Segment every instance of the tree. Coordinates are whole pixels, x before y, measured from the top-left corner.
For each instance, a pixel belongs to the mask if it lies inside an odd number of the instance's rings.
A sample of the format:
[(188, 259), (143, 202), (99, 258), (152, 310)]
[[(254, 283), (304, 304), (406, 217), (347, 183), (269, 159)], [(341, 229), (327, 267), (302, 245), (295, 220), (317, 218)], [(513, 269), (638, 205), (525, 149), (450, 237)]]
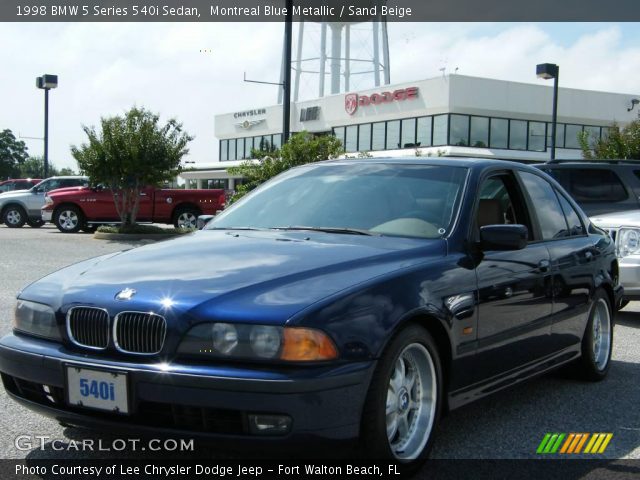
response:
[[(19, 170), (18, 176), (22, 178), (42, 178), (44, 170), (44, 160), (42, 156), (31, 156), (18, 166), (18, 172)], [(49, 163), (49, 176), (60, 176), (76, 175), (73, 169), (65, 167), (58, 170), (52, 163)]]
[(4, 179), (10, 177), (15, 177), (18, 172), (18, 168), (29, 156), (27, 151), (28, 149), (23, 141), (17, 140), (15, 136), (10, 129), (6, 129), (0, 132), (0, 179)]
[(149, 185), (157, 186), (175, 177), (180, 171), (180, 161), (188, 152), (187, 145), (193, 138), (183, 131), (183, 126), (174, 119), (170, 119), (166, 124), (161, 125), (159, 116), (142, 108), (134, 107), (123, 115), (101, 119), (101, 129), (98, 133), (94, 127), (83, 126), (83, 130), (88, 138), (88, 143), (71, 147), (72, 156), (77, 160), (80, 171), (89, 176), (92, 184), (100, 184), (112, 190), (115, 206), (124, 227), (135, 224), (139, 206), (140, 190)]
[(615, 122), (609, 129), (609, 133), (601, 138), (594, 138), (590, 136), (588, 132), (583, 132), (579, 136), (580, 145), (585, 159), (640, 159), (640, 120), (635, 120), (621, 129)]
[(243, 184), (238, 186), (234, 195), (227, 203), (231, 204), (269, 179), (293, 167), (318, 161), (336, 158), (344, 152), (341, 141), (332, 135), (316, 136), (304, 131), (292, 136), (286, 144), (279, 149), (265, 148), (252, 150), (252, 158), (258, 158), (257, 162), (248, 160), (236, 167), (231, 167), (226, 171), (233, 176), (242, 176), (244, 180)]

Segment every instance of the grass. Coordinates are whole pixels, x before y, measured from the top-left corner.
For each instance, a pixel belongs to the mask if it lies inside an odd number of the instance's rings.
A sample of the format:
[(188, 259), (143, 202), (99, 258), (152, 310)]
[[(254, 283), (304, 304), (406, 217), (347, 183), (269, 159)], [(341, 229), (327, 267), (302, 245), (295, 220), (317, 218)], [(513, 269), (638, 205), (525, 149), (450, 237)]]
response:
[(115, 226), (103, 225), (98, 227), (97, 231), (102, 233), (125, 234), (169, 234), (178, 235), (191, 233), (197, 230), (195, 229), (173, 228), (164, 228), (151, 225), (139, 225), (124, 226)]

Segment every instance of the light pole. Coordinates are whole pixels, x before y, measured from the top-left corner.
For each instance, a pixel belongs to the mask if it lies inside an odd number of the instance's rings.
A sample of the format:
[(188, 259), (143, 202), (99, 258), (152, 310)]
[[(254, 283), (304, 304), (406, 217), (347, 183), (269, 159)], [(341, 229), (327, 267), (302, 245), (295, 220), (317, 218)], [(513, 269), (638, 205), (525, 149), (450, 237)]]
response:
[(48, 158), (48, 95), (50, 89), (57, 88), (58, 84), (58, 75), (43, 74), (45, 75), (36, 78), (36, 85), (38, 89), (43, 89), (45, 94), (44, 115), (44, 178), (48, 178), (48, 171), (49, 167)]
[(536, 71), (537, 77), (547, 80), (553, 78), (554, 80), (553, 108), (552, 119), (551, 152), (551, 160), (555, 160), (556, 140), (557, 116), (558, 88), (559, 76), (559, 66), (555, 64), (547, 63), (543, 64), (537, 64)]

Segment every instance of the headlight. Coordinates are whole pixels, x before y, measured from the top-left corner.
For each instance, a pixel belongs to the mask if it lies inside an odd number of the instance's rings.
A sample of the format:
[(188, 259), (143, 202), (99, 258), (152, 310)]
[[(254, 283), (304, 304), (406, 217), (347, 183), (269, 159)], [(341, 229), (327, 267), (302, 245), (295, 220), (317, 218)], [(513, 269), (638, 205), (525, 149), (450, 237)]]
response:
[(59, 329), (56, 323), (55, 314), (52, 308), (46, 305), (19, 299), (15, 309), (14, 322), (13, 326), (15, 330), (49, 339), (62, 340)]
[(233, 325), (229, 324), (217, 323), (219, 324), (214, 324), (211, 330), (213, 347), (216, 351), (226, 355), (231, 354), (238, 344), (238, 334), (236, 329)]
[(243, 359), (247, 360), (258, 359), (294, 361), (321, 361), (334, 359), (338, 357), (336, 348), (330, 338), (324, 333), (318, 330), (305, 328), (219, 323), (203, 323), (195, 326), (189, 330), (178, 348), (178, 354), (193, 356)]
[(621, 258), (637, 253), (640, 249), (640, 230), (632, 228), (622, 228), (618, 230), (616, 237), (616, 244), (618, 257)]

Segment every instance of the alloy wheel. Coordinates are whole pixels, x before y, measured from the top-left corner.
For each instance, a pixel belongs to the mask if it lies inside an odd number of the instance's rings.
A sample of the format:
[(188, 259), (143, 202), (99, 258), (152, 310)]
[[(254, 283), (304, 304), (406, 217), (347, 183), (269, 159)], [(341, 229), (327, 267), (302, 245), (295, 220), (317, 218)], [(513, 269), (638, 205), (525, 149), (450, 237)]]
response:
[(432, 430), (436, 413), (437, 395), (437, 379), (433, 361), (427, 349), (419, 343), (413, 343), (404, 348), (398, 357), (389, 381), (386, 404), (386, 420), (387, 436), (391, 450), (396, 458), (403, 460), (415, 459), (423, 450)]

